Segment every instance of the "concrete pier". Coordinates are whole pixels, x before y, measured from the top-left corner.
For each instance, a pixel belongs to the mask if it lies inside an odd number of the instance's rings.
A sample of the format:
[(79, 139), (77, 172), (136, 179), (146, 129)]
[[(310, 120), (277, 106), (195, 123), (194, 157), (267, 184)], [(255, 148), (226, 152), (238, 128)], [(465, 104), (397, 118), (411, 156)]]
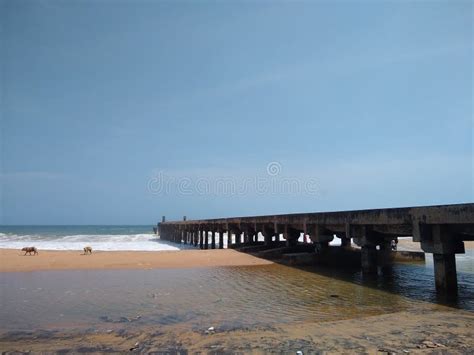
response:
[[(328, 244), (335, 236), (341, 239), (341, 250), (345, 249), (350, 250), (352, 241), (361, 248), (360, 261), (363, 273), (376, 274), (379, 269), (389, 268), (394, 258), (390, 246), (393, 241), (402, 236), (411, 236), (415, 242), (419, 242), (424, 253), (433, 253), (436, 289), (441, 293), (455, 294), (457, 289), (455, 254), (464, 252), (464, 241), (474, 241), (474, 203), (465, 204), (415, 207), (348, 211), (240, 217), (200, 220), (165, 221), (165, 217), (158, 225), (159, 233), (161, 239), (179, 243), (183, 242), (193, 244), (201, 249), (209, 249), (209, 233), (211, 233), (211, 248), (216, 249), (216, 233), (219, 233), (219, 249), (224, 247), (224, 234), (227, 233), (227, 246), (244, 250), (251, 248), (275, 249), (280, 248), (286, 244), (286, 248), (295, 248), (298, 244), (298, 238), (302, 235), (309, 237), (314, 256), (328, 256)], [(264, 242), (258, 241), (259, 232), (263, 235)], [(307, 260), (313, 260), (313, 256), (307, 256)], [(281, 235), (286, 242), (280, 242)]]

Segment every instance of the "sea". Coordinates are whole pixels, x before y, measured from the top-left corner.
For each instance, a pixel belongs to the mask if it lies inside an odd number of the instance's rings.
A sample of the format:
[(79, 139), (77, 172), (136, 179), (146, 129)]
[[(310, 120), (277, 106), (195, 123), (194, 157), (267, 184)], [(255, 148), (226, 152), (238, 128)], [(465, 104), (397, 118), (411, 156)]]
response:
[(48, 226), (40, 225), (42, 226), (0, 226), (0, 248), (7, 249), (20, 249), (26, 246), (34, 246), (41, 250), (82, 250), (85, 245), (92, 245), (94, 250), (103, 251), (155, 251), (178, 250), (185, 248), (185, 246), (179, 246), (169, 243), (160, 241), (153, 232), (153, 226), (149, 225), (96, 225), (82, 226), (70, 225)]

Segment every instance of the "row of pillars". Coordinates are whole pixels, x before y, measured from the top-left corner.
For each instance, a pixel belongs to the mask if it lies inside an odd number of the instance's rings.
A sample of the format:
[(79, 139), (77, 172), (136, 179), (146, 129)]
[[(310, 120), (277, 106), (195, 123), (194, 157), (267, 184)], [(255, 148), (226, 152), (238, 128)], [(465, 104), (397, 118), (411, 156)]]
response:
[[(160, 238), (169, 241), (193, 245), (202, 249), (224, 249), (224, 234), (227, 233), (227, 239), (226, 243), (228, 247), (247, 245), (257, 242), (259, 234), (263, 236), (265, 245), (279, 244), (284, 240), (286, 246), (295, 246), (301, 234), (309, 236), (315, 248), (315, 252), (322, 253), (329, 247), (329, 243), (334, 238), (334, 234), (322, 227), (316, 226), (309, 227), (303, 231), (286, 226), (280, 227), (278, 233), (275, 227), (263, 226), (259, 228), (228, 228), (203, 226), (185, 227), (181, 229), (179, 225), (164, 224), (160, 225)], [(447, 227), (438, 225), (423, 229), (414, 234), (414, 241), (421, 241), (421, 246), (424, 251), (433, 254), (436, 287), (438, 291), (457, 293), (457, 281), (455, 253), (464, 253), (464, 244), (456, 239)], [(336, 235), (341, 239), (341, 248), (351, 248), (351, 235), (356, 244), (361, 248), (361, 264), (363, 273), (368, 274), (378, 273), (378, 268), (389, 267), (393, 259), (391, 247), (392, 240), (396, 240), (396, 236), (379, 233), (375, 232), (371, 226), (357, 226), (353, 228), (348, 225), (345, 232)]]
[[(234, 245), (236, 246), (253, 243), (258, 241), (258, 234), (251, 235), (247, 233), (241, 233), (229, 231), (209, 231), (205, 229), (192, 231), (175, 230), (162, 227), (160, 231), (160, 239), (177, 243), (180, 243), (192, 245), (201, 249), (223, 249), (225, 245), (229, 246)], [(227, 233), (227, 239), (224, 245), (224, 234)]]
[[(464, 253), (464, 243), (458, 238), (458, 234), (453, 231), (449, 225), (424, 225), (420, 233), (419, 227), (414, 227), (413, 240), (421, 243), (421, 248), (424, 252), (433, 254), (435, 285), (438, 292), (455, 296), (457, 293), (457, 276), (455, 254), (460, 253)], [(383, 268), (389, 266), (392, 260), (390, 256), (391, 250), (391, 242), (393, 238), (373, 231), (370, 227), (363, 227), (364, 232), (362, 237), (354, 238), (355, 243), (361, 247), (361, 256), (362, 270), (366, 273), (376, 273), (379, 266)]]

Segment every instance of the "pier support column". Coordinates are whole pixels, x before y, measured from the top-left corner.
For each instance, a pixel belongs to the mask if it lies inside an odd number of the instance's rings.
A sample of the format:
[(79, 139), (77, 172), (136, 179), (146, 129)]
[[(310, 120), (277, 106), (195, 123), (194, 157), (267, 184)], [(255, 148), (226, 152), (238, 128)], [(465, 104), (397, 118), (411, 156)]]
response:
[(227, 248), (230, 248), (232, 244), (232, 234), (231, 230), (227, 230)]
[(200, 249), (204, 249), (204, 232), (200, 230), (198, 233), (199, 233), (199, 243)]
[(209, 237), (207, 229), (205, 232), (204, 230), (204, 249), (208, 249), (209, 247)]
[(345, 249), (350, 249), (351, 247), (351, 239), (346, 237), (341, 237), (341, 247)]
[(421, 247), (424, 252), (433, 254), (436, 290), (441, 296), (456, 297), (457, 293), (457, 276), (455, 258), (456, 253), (465, 253), (464, 244), (453, 231), (449, 225), (423, 225), (419, 237), (421, 240)]
[(224, 233), (221, 229), (219, 232), (219, 249), (223, 249), (224, 247), (224, 237), (223, 235)]
[(391, 239), (387, 240), (382, 241), (380, 244), (379, 257), (378, 255), (379, 260), (379, 264), (381, 267), (382, 271), (388, 271), (392, 267), (394, 259), (394, 253), (392, 253), (391, 246)]
[(354, 237), (354, 241), (357, 245), (361, 247), (361, 260), (362, 272), (365, 274), (377, 274), (378, 268), (378, 258), (377, 245), (381, 245), (384, 241), (383, 236), (373, 230), (373, 226), (369, 225), (364, 226), (353, 226)]
[(264, 244), (268, 246), (271, 245), (272, 240), (272, 236), (270, 234), (266, 233), (265, 235), (264, 233)]
[(283, 234), (286, 241), (286, 246), (288, 247), (292, 247), (297, 245), (299, 236), (300, 236), (300, 231), (294, 229), (287, 226), (285, 226)]
[(377, 272), (377, 254), (376, 245), (370, 244), (366, 244), (361, 247), (361, 259), (362, 269), (363, 273), (370, 274), (378, 273)]
[(334, 239), (334, 235), (329, 233), (332, 233), (321, 226), (317, 225), (308, 229), (309, 236), (315, 247), (315, 252), (319, 254), (323, 253), (328, 250), (330, 242)]
[(341, 236), (341, 247), (347, 249), (351, 249), (351, 230), (350, 225), (348, 222), (345, 226), (345, 231)]
[(185, 231), (183, 233), (183, 238), (184, 244), (188, 244), (188, 239), (189, 235), (188, 237), (188, 233), (189, 232)]
[(262, 233), (264, 237), (264, 244), (268, 246), (272, 245), (273, 241), (273, 236), (275, 235), (275, 231), (274, 230), (272, 225), (272, 227), (266, 226), (264, 226)]
[(237, 232), (236, 230), (235, 235), (235, 242), (236, 246), (240, 246), (241, 244), (241, 231), (239, 231)]
[(214, 229), (211, 233), (212, 233), (211, 238), (211, 248), (214, 249), (216, 248), (216, 244), (215, 235), (216, 233)]
[(457, 293), (457, 278), (456, 267), (455, 254), (433, 254), (434, 265), (435, 279), (435, 283), (437, 291), (455, 293)]

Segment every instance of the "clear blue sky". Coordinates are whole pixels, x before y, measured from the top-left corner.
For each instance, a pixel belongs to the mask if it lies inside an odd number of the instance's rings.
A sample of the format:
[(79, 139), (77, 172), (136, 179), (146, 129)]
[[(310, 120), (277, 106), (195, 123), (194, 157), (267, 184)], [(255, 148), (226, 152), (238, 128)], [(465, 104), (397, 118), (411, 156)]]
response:
[[(164, 215), (170, 218), (194, 218), (473, 202), (473, 5), (471, 1), (337, 1), (333, 2), (193, 1), (44, 1), (0, 0), (1, 48), (1, 197), (0, 224), (154, 224)], [(297, 182), (316, 181), (316, 193), (258, 193), (252, 190), (240, 194), (167, 191), (161, 192), (151, 189), (150, 181), (161, 173), (178, 181), (224, 178), (238, 183), (246, 178), (267, 177), (266, 167), (272, 161), (282, 168), (277, 178), (287, 178)]]

